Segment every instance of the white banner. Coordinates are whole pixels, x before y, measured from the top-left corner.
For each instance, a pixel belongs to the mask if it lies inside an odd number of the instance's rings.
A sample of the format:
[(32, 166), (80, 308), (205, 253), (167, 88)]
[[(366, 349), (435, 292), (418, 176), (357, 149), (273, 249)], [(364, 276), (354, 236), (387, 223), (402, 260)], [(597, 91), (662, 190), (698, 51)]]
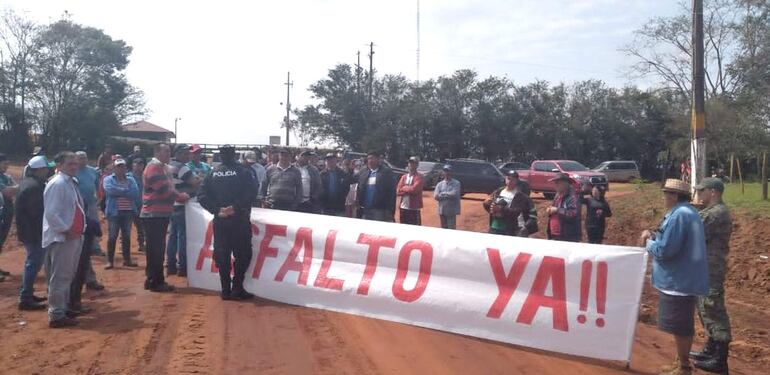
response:
[[(388, 320), (562, 353), (612, 360), (630, 360), (631, 351), (648, 254), (639, 248), (582, 244), (512, 237), (263, 209), (252, 209), (253, 255), (246, 277), (245, 288), (260, 297), (291, 304), (330, 310)], [(189, 286), (218, 291), (221, 284), (212, 258), (213, 244), (212, 216), (196, 203), (189, 203), (186, 212)]]

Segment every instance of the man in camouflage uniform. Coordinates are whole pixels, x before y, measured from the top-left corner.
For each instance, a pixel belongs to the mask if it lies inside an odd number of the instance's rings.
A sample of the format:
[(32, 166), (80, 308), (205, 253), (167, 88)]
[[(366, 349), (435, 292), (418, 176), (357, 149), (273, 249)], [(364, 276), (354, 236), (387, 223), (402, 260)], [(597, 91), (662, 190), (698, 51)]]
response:
[(695, 187), (706, 208), (699, 212), (704, 223), (709, 263), (709, 295), (699, 298), (697, 307), (701, 322), (707, 333), (708, 340), (702, 351), (690, 353), (696, 367), (708, 372), (728, 374), (727, 360), (729, 344), (731, 340), (731, 332), (730, 323), (724, 301), (724, 282), (727, 270), (726, 263), (726, 258), (729, 251), (729, 242), (732, 230), (732, 220), (729, 210), (722, 200), (722, 196), (725, 187), (722, 181), (716, 178), (705, 178), (701, 183)]

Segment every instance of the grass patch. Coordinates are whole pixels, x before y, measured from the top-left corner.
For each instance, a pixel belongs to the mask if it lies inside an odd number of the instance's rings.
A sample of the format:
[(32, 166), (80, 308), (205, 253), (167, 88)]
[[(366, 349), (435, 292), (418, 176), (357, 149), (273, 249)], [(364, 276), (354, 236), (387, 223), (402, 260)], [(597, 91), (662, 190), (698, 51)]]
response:
[(726, 189), (724, 195), (724, 200), (730, 207), (734, 209), (748, 212), (759, 216), (770, 217), (770, 201), (766, 200), (762, 200), (762, 189), (760, 183), (745, 183), (745, 192), (742, 193), (740, 183), (726, 184)]

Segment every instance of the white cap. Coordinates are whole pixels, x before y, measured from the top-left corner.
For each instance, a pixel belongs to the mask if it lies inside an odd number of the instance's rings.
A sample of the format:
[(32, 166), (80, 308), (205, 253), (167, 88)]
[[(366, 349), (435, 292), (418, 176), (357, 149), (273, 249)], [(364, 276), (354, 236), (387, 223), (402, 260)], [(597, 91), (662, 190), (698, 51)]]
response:
[(244, 155), (244, 159), (248, 162), (252, 163), (256, 163), (258, 161), (256, 153), (253, 151), (247, 151)]
[(126, 160), (121, 158), (119, 158), (115, 160), (114, 163), (115, 166), (120, 165), (126, 165)]
[(36, 156), (32, 158), (31, 158), (29, 162), (28, 163), (28, 167), (32, 169), (47, 168), (48, 166), (48, 162), (45, 156)]

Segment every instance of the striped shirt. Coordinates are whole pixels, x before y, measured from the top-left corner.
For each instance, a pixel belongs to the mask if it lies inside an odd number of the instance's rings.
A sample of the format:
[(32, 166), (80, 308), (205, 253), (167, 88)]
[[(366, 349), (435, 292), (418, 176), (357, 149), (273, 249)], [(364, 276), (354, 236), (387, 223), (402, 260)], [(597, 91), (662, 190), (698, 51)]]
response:
[(177, 200), (178, 194), (174, 188), (171, 175), (168, 171), (166, 164), (154, 157), (148, 164), (145, 170), (144, 175), (142, 199), (142, 207), (140, 216), (144, 218), (159, 217), (170, 217), (173, 211), (173, 204)]

